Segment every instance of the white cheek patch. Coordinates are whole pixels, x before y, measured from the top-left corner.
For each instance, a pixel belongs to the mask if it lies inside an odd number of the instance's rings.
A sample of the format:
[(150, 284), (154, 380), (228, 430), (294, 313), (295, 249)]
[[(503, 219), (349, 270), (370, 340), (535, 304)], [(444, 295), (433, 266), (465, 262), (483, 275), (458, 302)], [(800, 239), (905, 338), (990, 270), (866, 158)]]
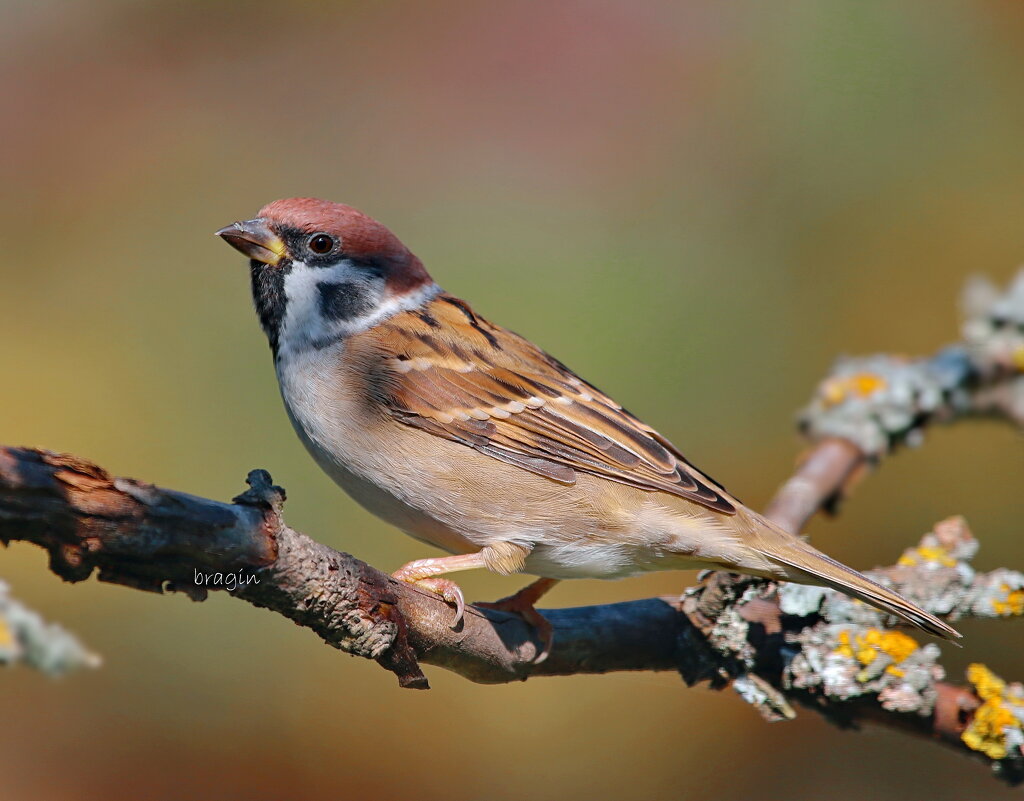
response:
[(279, 353), (296, 353), (311, 348), (320, 348), (343, 337), (365, 330), (380, 321), (400, 311), (418, 307), (438, 293), (441, 288), (431, 284), (400, 296), (386, 296), (385, 282), (380, 276), (368, 273), (346, 260), (330, 267), (312, 268), (296, 260), (284, 280), (285, 312), (280, 331)]
[(282, 350), (300, 351), (324, 341), (331, 341), (343, 332), (338, 329), (348, 322), (335, 313), (337, 305), (347, 297), (358, 298), (364, 309), (377, 307), (383, 290), (383, 282), (363, 273), (346, 261), (327, 268), (312, 268), (301, 262), (294, 262), (284, 281), (285, 313), (281, 328), (280, 345)]

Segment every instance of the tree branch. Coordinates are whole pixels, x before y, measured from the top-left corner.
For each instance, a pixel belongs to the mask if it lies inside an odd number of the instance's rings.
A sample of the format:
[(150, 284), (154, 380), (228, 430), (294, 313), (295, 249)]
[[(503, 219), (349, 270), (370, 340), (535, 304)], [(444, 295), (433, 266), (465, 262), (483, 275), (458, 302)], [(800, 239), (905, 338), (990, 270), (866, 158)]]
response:
[[(84, 459), (30, 449), (0, 448), (0, 541), (29, 541), (48, 550), (51, 570), (67, 580), (79, 582), (96, 571), (98, 579), (154, 592), (181, 591), (200, 601), (214, 586), (312, 629), (331, 646), (378, 661), (406, 687), (426, 688), (421, 663), (444, 667), (476, 682), (498, 683), (538, 676), (633, 670), (677, 670), (689, 684), (705, 680), (715, 687), (732, 686), (769, 719), (793, 717), (793, 703), (811, 707), (843, 726), (866, 720), (929, 736), (984, 759), (1008, 782), (1024, 779), (1024, 688), (1003, 683), (979, 664), (969, 670), (970, 688), (944, 684), (938, 648), (886, 628), (894, 621), (835, 592), (714, 573), (680, 597), (543, 612), (555, 629), (554, 649), (546, 661), (534, 663), (540, 647), (532, 629), (516, 616), (470, 607), (459, 629), (450, 629), (451, 608), (435, 596), (394, 580), (350, 555), (333, 550), (286, 526), (281, 513), (284, 493), (263, 470), (249, 473), (250, 489), (227, 504), (114, 477)], [(929, 359), (910, 361), (881, 356), (841, 362), (822, 384), (802, 418), (802, 429), (814, 444), (766, 510), (777, 521), (797, 532), (820, 507), (834, 509), (860, 476), (897, 446), (918, 444), (927, 425), (989, 414), (1020, 423), (1024, 418), (1019, 366), (1024, 363), (1024, 276), (1004, 296), (972, 285), (964, 342)], [(901, 558), (899, 565), (874, 574), (929, 610), (954, 619), (968, 615), (1007, 617), (1024, 612), (1024, 576), (1008, 570), (976, 575), (967, 563), (978, 546), (962, 521), (947, 521)]]
[(250, 489), (229, 505), (110, 475), (96, 465), (76, 457), (23, 448), (0, 448), (0, 540), (33, 542), (49, 552), (51, 570), (68, 581), (82, 581), (95, 571), (99, 580), (155, 592), (180, 591), (199, 601), (215, 588), (281, 614), (310, 629), (335, 648), (376, 660), (397, 675), (402, 686), (427, 687), (417, 662), (443, 666), (478, 682), (493, 683), (524, 679), (528, 676), (675, 668), (675, 649), (663, 636), (677, 624), (678, 609), (658, 599), (575, 610), (550, 610), (548, 614), (558, 633), (559, 646), (547, 661), (533, 665), (541, 644), (519, 616), (470, 607), (458, 631), (449, 627), (453, 609), (436, 596), (394, 579), (350, 555), (333, 550), (286, 526), (281, 515), (284, 493), (263, 470), (249, 473)]

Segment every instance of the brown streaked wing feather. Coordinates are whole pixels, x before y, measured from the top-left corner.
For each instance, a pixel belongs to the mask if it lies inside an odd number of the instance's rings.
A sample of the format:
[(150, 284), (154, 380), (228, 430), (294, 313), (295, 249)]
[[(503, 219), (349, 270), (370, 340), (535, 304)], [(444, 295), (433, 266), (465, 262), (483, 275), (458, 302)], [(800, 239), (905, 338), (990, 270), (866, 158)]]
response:
[(365, 334), (378, 339), (379, 349), (387, 355), (388, 380), (381, 382), (384, 406), (396, 419), (563, 484), (574, 484), (577, 470), (645, 490), (672, 493), (729, 515), (737, 510), (725, 490), (693, 467), (667, 440), (529, 341), (476, 315), (465, 302), (442, 293), (422, 311), (400, 313)]

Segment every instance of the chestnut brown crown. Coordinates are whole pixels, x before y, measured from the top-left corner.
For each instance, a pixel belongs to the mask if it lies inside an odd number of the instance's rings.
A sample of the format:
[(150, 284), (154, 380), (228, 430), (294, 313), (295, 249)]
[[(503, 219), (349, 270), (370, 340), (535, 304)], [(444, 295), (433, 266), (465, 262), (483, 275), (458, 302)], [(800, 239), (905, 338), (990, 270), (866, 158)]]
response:
[(311, 198), (288, 198), (274, 201), (261, 208), (258, 215), (283, 240), (291, 257), (311, 265), (320, 262), (328, 263), (344, 259), (381, 272), (391, 292), (401, 293), (431, 282), (431, 278), (420, 260), (383, 224), (349, 205)]

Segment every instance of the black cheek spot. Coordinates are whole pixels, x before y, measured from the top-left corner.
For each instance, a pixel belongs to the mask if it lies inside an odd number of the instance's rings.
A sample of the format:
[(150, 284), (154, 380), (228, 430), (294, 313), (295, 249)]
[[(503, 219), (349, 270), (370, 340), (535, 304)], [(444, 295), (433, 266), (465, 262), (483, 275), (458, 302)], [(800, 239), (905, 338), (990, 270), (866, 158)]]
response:
[(317, 285), (320, 311), (323, 316), (334, 321), (342, 321), (364, 316), (373, 310), (374, 304), (368, 287), (354, 282), (322, 282)]

